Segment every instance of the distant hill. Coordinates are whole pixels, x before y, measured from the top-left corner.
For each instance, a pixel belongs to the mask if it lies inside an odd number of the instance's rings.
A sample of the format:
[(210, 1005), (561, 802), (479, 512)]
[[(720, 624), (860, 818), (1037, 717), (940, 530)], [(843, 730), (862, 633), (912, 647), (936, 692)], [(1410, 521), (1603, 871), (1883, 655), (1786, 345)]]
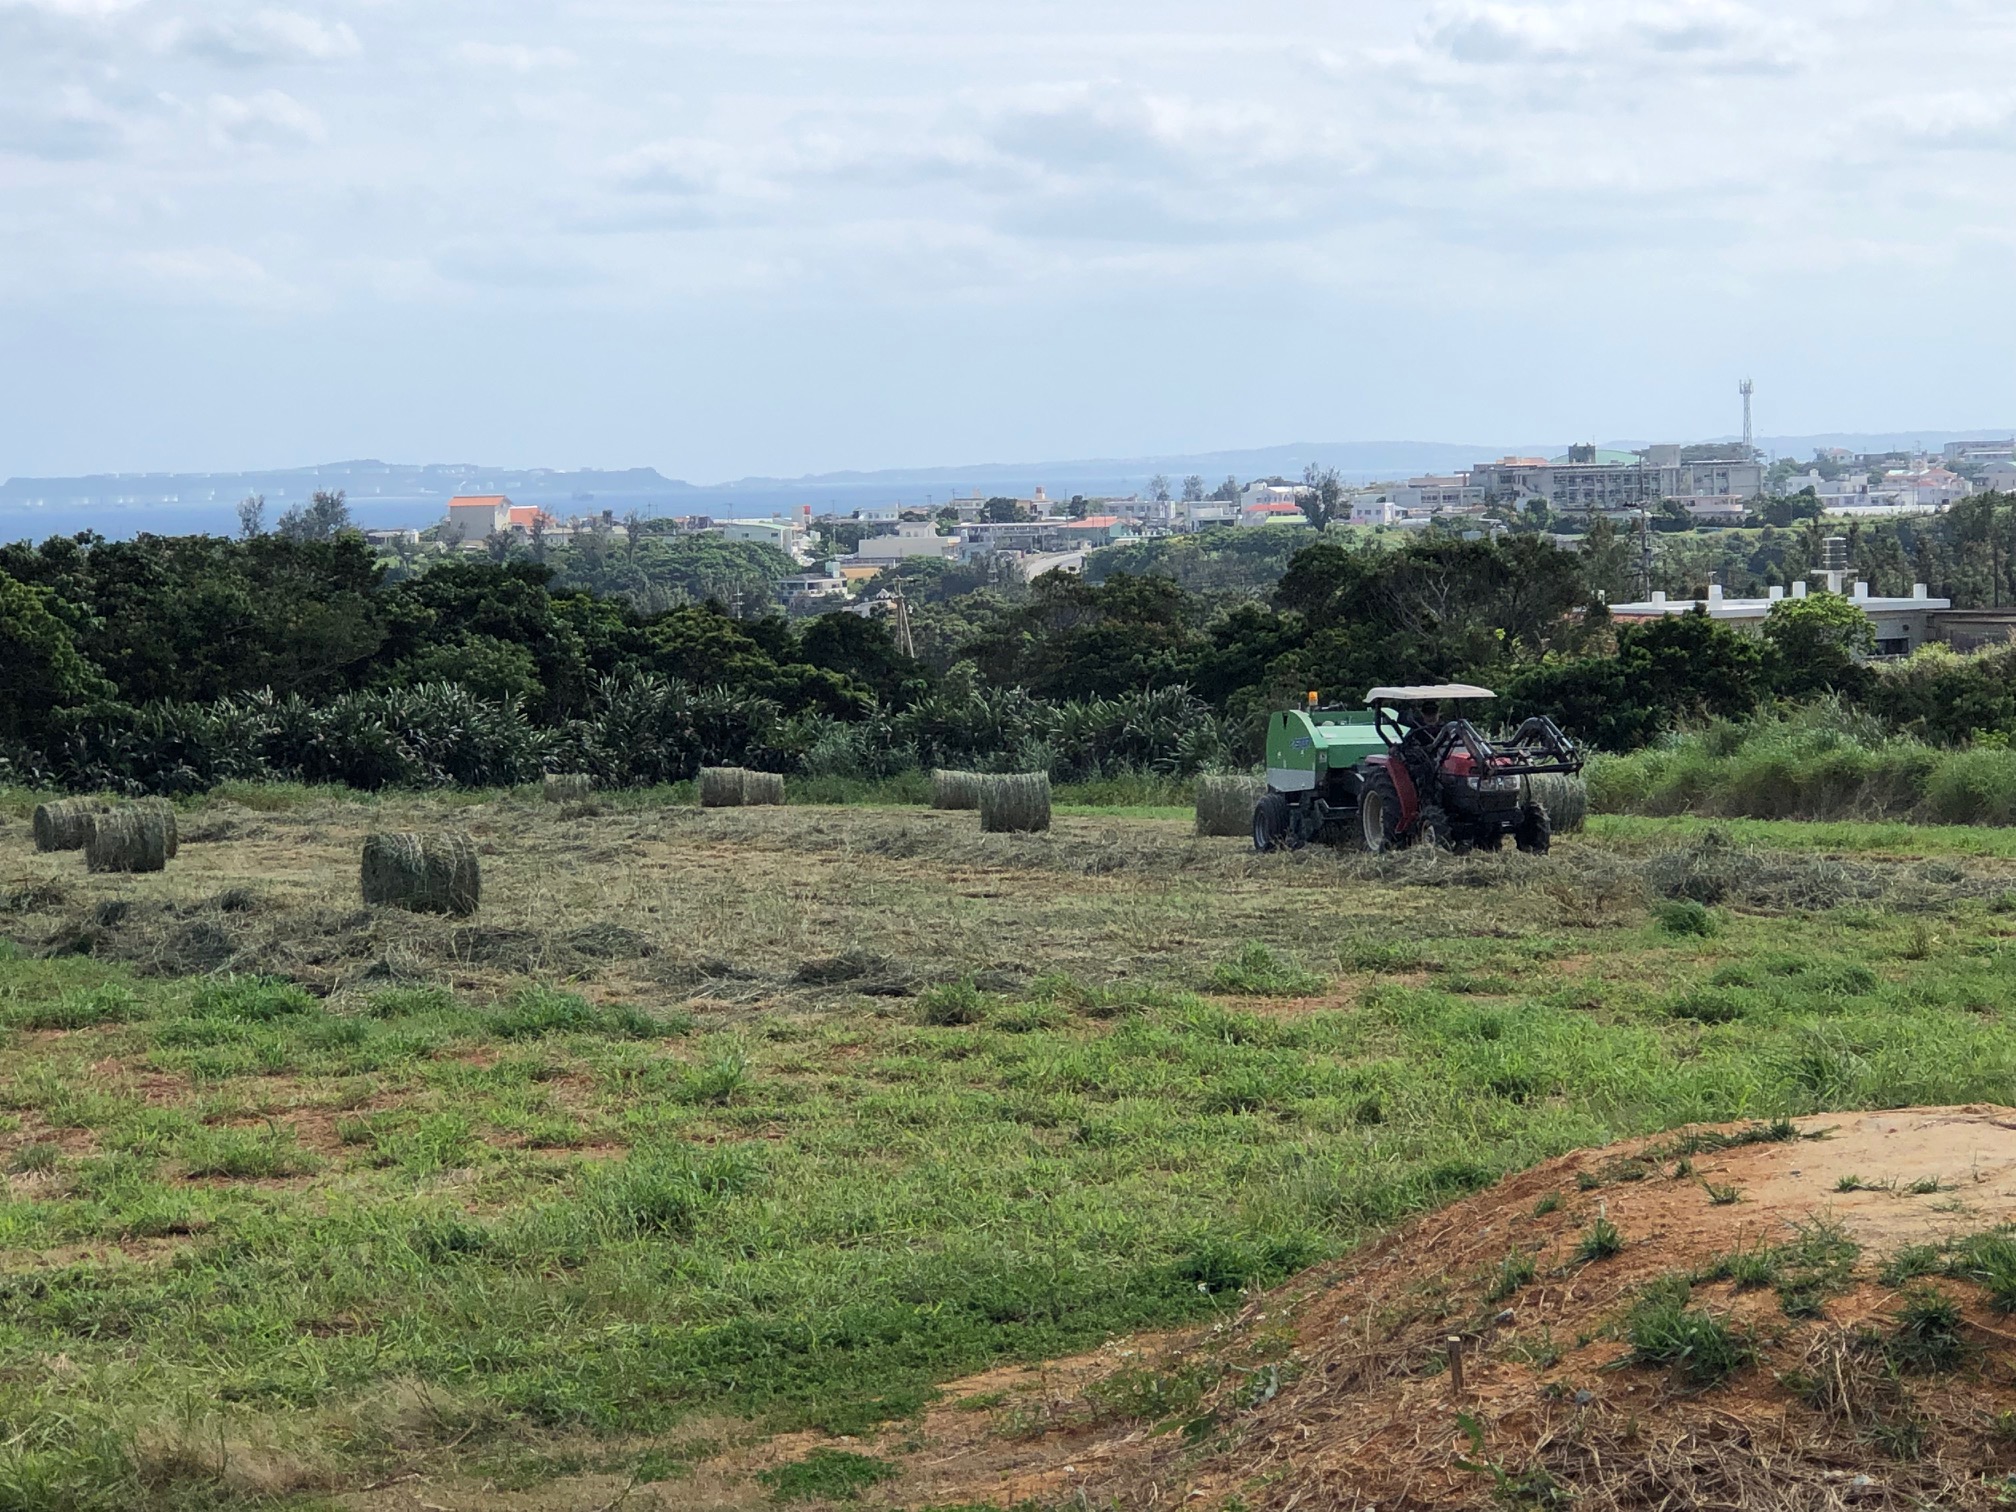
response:
[[(1025, 495), (1040, 485), (1055, 499), (1078, 493), (1124, 496), (1145, 491), (1150, 477), (1201, 474), (1213, 487), (1229, 473), (1243, 480), (1274, 475), (1297, 477), (1311, 464), (1334, 468), (1356, 483), (1454, 471), (1503, 455), (1560, 455), (1568, 442), (1470, 444), (1424, 441), (1302, 442), (1267, 447), (1127, 458), (969, 464), (740, 479), (702, 486), (666, 477), (649, 467), (614, 470), (507, 469), (470, 464), (403, 464), (360, 460), (289, 469), (183, 474), (106, 474), (69, 478), (12, 478), (0, 485), (0, 538), (39, 537), (91, 529), (109, 536), (235, 531), (237, 502), (250, 493), (265, 496), (269, 521), (320, 489), (343, 490), (359, 523), (375, 526), (425, 526), (442, 518), (446, 500), (457, 493), (506, 493), (517, 501), (568, 513), (763, 515), (800, 505), (843, 512), (874, 504), (942, 502), (956, 494), (999, 493)], [(1995, 431), (1818, 434), (1760, 437), (1759, 446), (1776, 455), (1804, 458), (1821, 446), (1887, 451), (1996, 435)], [(1642, 440), (1611, 440), (1604, 447), (1628, 449), (1647, 444)]]

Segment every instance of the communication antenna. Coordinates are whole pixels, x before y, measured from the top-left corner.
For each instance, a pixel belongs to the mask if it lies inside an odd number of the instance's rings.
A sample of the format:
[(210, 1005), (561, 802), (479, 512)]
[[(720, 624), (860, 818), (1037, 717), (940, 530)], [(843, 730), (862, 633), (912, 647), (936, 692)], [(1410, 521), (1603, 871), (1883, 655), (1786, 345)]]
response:
[(1743, 403), (1743, 429), (1742, 438), (1746, 456), (1753, 452), (1752, 399), (1754, 388), (1753, 380), (1746, 377), (1739, 382), (1739, 390)]

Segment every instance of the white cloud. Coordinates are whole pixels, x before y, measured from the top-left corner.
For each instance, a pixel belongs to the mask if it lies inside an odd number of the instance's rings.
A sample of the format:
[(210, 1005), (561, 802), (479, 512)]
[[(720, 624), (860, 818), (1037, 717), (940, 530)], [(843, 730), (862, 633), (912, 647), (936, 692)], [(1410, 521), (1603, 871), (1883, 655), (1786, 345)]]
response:
[(253, 67), (287, 63), (326, 63), (354, 59), (363, 51), (355, 31), (344, 21), (328, 22), (296, 12), (267, 9), (238, 20), (215, 20), (178, 27), (173, 34), (175, 46), (188, 54), (228, 65)]
[(282, 91), (269, 89), (244, 97), (213, 93), (206, 102), (205, 111), (212, 140), (218, 146), (279, 147), (326, 141), (327, 129), (318, 113)]
[(579, 61), (578, 56), (568, 48), (559, 46), (530, 46), (523, 44), (499, 44), (477, 41), (463, 41), (455, 47), (452, 54), (457, 61), (472, 68), (527, 74), (574, 67)]

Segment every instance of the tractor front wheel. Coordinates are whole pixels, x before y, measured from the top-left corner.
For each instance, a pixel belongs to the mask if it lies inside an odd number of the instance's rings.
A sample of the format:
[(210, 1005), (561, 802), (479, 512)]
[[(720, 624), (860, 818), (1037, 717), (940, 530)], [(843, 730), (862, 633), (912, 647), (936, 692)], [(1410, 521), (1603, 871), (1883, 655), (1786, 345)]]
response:
[(1427, 805), (1420, 811), (1415, 834), (1415, 844), (1441, 851), (1457, 850), (1449, 818), (1439, 805)]
[(1536, 855), (1547, 855), (1551, 845), (1551, 821), (1545, 806), (1536, 802), (1528, 805), (1520, 824), (1514, 832), (1515, 843), (1520, 852)]

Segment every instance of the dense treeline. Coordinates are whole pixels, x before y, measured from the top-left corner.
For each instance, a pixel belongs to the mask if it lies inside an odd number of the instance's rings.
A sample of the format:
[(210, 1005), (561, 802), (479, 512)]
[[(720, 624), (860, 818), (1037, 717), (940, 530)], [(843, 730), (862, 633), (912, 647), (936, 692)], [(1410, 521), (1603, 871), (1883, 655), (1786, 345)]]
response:
[(915, 574), (918, 657), (899, 653), (883, 621), (850, 614), (739, 617), (716, 600), (649, 609), (634, 594), (569, 587), (548, 563), (456, 557), (416, 574), (389, 570), (358, 539), (78, 538), (0, 548), (0, 626), (11, 652), (0, 672), (0, 753), (16, 780), (179, 793), (240, 777), (340, 781), (363, 787), (523, 782), (544, 769), (581, 768), (615, 784), (673, 780), (709, 763), (876, 777), (918, 766), (1045, 767), (1061, 778), (1251, 762), (1267, 711), (1310, 690), (1353, 701), (1372, 683), (1464, 679), (1500, 688), (1507, 712), (1547, 711), (1592, 744), (1628, 752), (1689, 721), (1741, 718), (1780, 701), (1831, 695), (1896, 729), (1945, 745), (2016, 727), (2016, 653), (1922, 656), (1898, 667), (1866, 665), (1868, 622), (1845, 601), (1823, 595), (1783, 604), (1759, 639), (1693, 614), (1641, 625), (1613, 625), (1593, 576), (1602, 556), (1564, 552), (1538, 534), (1469, 542), (1436, 534), (1385, 547), (1342, 545), (1309, 533), (1268, 595), (1191, 591), (1171, 577), (1112, 572), (1099, 581), (1054, 574), (1027, 585), (1001, 580), (935, 596), (945, 574)]

